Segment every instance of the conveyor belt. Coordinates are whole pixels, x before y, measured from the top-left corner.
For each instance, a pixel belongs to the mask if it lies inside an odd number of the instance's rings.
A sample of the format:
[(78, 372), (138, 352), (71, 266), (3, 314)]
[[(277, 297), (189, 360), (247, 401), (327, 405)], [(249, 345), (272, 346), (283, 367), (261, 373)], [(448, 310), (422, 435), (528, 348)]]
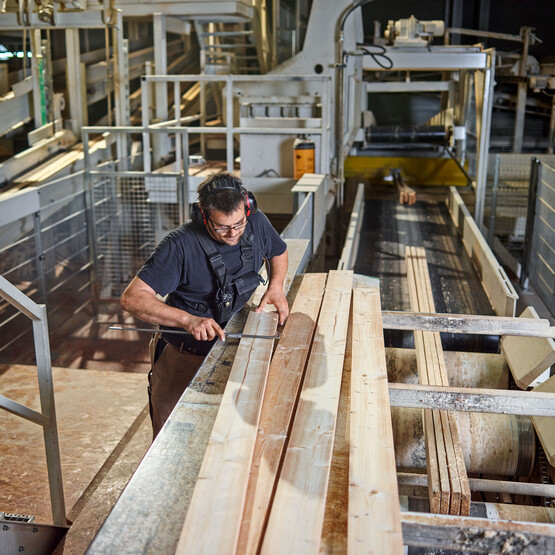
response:
[[(399, 204), (390, 191), (385, 193), (370, 191), (367, 195), (357, 258), (354, 268), (355, 273), (378, 277), (381, 281), (381, 301), (383, 310), (410, 310), (407, 285), (404, 253), (406, 245), (425, 247), (427, 255), (436, 311), (455, 313), (493, 315), (492, 308), (473, 265), (451, 220), (444, 199), (444, 191), (437, 191), (433, 195), (417, 192), (417, 204), (410, 206)], [(497, 337), (442, 334), (444, 349), (455, 350), (497, 352)], [(413, 348), (413, 333), (386, 331), (386, 346)]]

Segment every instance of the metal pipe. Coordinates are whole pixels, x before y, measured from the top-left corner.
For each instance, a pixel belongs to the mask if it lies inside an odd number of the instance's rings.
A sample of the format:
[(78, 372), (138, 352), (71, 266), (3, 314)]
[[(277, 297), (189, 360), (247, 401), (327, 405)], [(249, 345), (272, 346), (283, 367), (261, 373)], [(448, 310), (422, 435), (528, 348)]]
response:
[(336, 115), (335, 130), (335, 158), (336, 166), (335, 171), (337, 183), (337, 194), (339, 201), (342, 197), (342, 191), (344, 180), (343, 168), (344, 162), (343, 142), (344, 96), (344, 71), (345, 67), (343, 46), (344, 42), (344, 26), (349, 15), (355, 10), (374, 0), (361, 0), (343, 11), (336, 24), (336, 52), (335, 59), (336, 81), (336, 92), (335, 96), (336, 100), (335, 111)]
[[(471, 491), (476, 491), (496, 493), (504, 493), (518, 495), (528, 495), (542, 497), (555, 497), (555, 485), (498, 480), (494, 480), (473, 478), (469, 478), (469, 483)], [(427, 474), (398, 472), (397, 475), (399, 485), (417, 486), (426, 487), (428, 486)]]
[(496, 213), (496, 209), (498, 189), (499, 182), (500, 160), (501, 157), (500, 154), (496, 154), (495, 159), (494, 172), (491, 203), (490, 212), (490, 216), (488, 230), (488, 242), (491, 248), (493, 246), (493, 242), (495, 233)]
[(541, 162), (538, 158), (533, 157), (531, 161), (528, 201), (525, 236), (520, 279), (520, 287), (527, 290), (528, 272), (531, 249), (532, 237), (535, 221), (536, 207), (537, 191), (538, 187)]

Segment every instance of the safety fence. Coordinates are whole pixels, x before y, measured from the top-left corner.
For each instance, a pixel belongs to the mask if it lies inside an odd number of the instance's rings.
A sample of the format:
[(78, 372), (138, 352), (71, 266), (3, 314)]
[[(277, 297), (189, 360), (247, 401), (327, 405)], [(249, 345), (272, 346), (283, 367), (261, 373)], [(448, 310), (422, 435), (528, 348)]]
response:
[[(67, 305), (81, 307), (92, 302), (89, 290), (91, 284), (90, 229), (89, 209), (82, 171), (38, 188), (27, 189), (3, 198), (0, 209), (0, 275), (15, 285), (34, 302), (47, 305), (51, 330), (64, 325)], [(0, 302), (0, 360), (12, 360), (18, 353), (16, 346), (18, 340), (30, 333), (29, 321), (21, 312), (6, 302)]]
[(552, 314), (555, 314), (555, 164), (551, 166), (534, 158), (533, 164), (528, 217), (521, 280), (521, 284), (525, 286), (528, 279)]
[[(3, 197), (0, 203), (0, 273), (35, 302), (47, 305), (50, 328), (59, 332), (70, 325), (71, 316), (85, 310), (92, 317), (99, 301), (115, 301), (163, 236), (188, 218), (187, 187), (182, 173), (115, 172), (110, 164), (97, 169), (78, 173), (41, 186)], [(0, 362), (13, 362), (27, 353), (32, 331), (28, 319), (9, 303), (0, 300)], [(320, 199), (323, 189), (322, 185), (314, 191), (300, 194), (298, 211), (282, 234), (285, 239), (311, 239), (311, 248), (308, 252), (311, 256), (322, 238), (322, 225), (326, 214), (315, 213), (314, 206), (319, 211), (326, 210)], [(328, 181), (318, 176), (324, 185)]]
[(485, 223), (487, 240), (499, 259), (519, 277), (522, 286), (526, 286), (529, 279), (553, 314), (553, 270), (555, 266), (554, 246), (555, 242), (555, 227), (553, 219), (553, 184), (552, 169), (555, 165), (555, 155), (543, 155), (498, 153), (490, 155), (485, 203)]

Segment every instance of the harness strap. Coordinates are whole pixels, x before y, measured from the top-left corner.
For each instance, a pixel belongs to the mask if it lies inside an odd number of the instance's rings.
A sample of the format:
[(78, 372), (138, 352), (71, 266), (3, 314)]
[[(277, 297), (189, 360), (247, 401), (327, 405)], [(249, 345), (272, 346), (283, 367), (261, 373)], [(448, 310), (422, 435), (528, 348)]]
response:
[[(227, 279), (227, 268), (220, 253), (216, 249), (214, 242), (203, 230), (199, 230), (196, 226), (193, 226), (193, 230), (198, 240), (208, 259), (217, 279), (219, 289), (225, 288)], [(248, 242), (253, 240), (254, 233), (245, 231), (240, 240), (241, 260), (244, 262), (250, 262), (253, 258), (253, 246)]]

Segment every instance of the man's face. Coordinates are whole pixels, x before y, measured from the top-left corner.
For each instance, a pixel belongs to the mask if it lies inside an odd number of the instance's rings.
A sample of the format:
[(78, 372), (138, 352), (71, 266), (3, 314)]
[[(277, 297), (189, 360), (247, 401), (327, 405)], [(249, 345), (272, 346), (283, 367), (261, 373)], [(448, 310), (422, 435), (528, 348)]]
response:
[(232, 246), (237, 244), (243, 234), (246, 227), (247, 220), (244, 207), (240, 206), (237, 210), (232, 213), (227, 215), (222, 212), (214, 210), (206, 214), (207, 224), (206, 226), (211, 236), (217, 241)]

